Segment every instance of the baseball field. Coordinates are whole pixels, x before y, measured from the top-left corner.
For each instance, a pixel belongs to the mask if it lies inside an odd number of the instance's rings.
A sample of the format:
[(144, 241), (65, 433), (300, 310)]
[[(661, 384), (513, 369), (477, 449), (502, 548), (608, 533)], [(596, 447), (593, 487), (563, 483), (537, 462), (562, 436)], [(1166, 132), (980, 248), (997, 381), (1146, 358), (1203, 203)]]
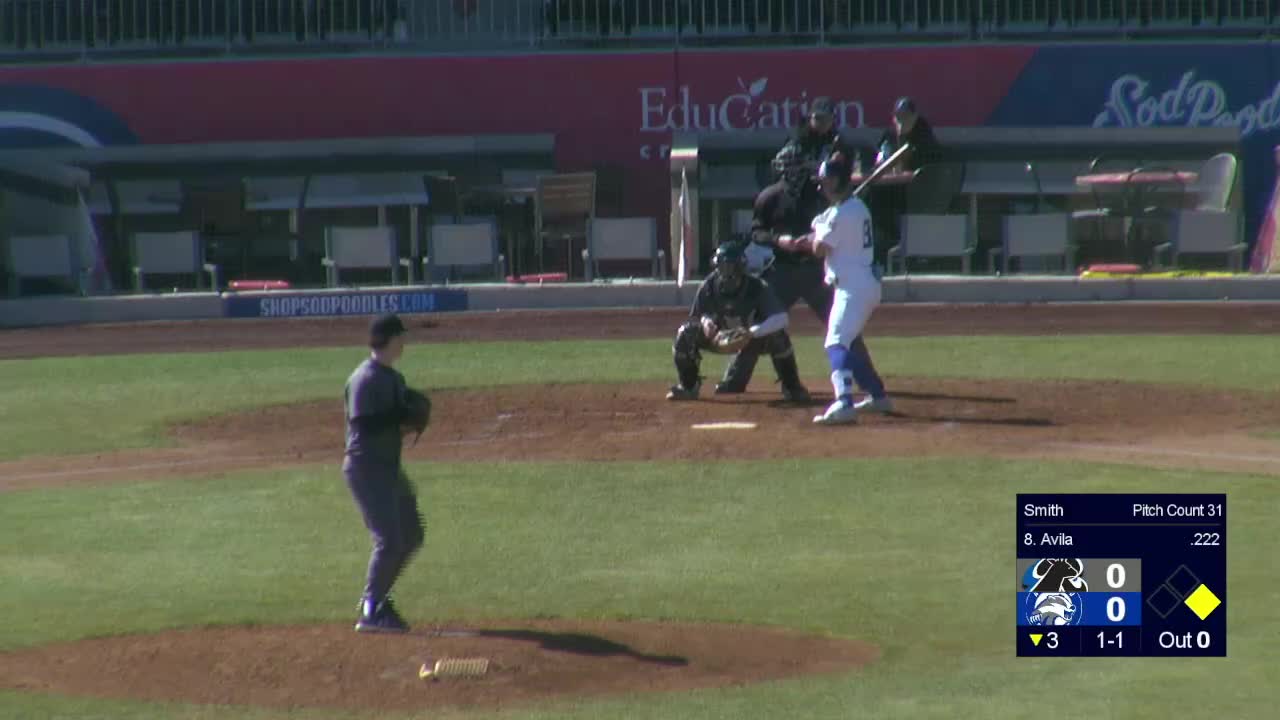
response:
[[(352, 632), (370, 542), (340, 475), (343, 381), (363, 356), (363, 319), (144, 324), (0, 331), (0, 657), (0, 718), (741, 718), (1022, 718), (1062, 714), (1094, 718), (1269, 718), (1280, 704), (1280, 306), (1223, 303), (965, 307), (885, 306), (867, 329), (868, 343), (901, 413), (839, 428), (815, 428), (809, 419), (831, 396), (817, 324), (800, 309), (792, 312), (798, 355), (815, 407), (782, 406), (766, 359), (745, 396), (673, 405), (662, 398), (672, 378), (670, 337), (683, 315), (677, 310), (412, 316), (403, 372), (436, 401), (432, 426), (407, 456), (426, 519), (427, 543), (395, 588), (396, 603), (415, 629), (406, 636), (364, 636)], [(1229, 657), (1213, 659), (1018, 659), (1014, 650), (1015, 494), (1021, 492), (1226, 492), (1229, 506)], [(442, 657), (488, 657), (491, 670), (480, 678), (423, 681), (418, 668)], [(755, 424), (750, 429), (694, 430), (691, 425), (721, 421)], [(714, 377), (724, 362), (711, 357), (703, 372)]]

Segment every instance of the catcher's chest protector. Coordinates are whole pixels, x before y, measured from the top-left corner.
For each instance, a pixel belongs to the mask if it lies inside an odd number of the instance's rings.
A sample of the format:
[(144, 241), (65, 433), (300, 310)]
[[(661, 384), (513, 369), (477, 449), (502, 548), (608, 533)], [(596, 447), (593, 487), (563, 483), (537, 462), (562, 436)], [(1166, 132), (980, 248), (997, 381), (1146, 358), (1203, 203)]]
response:
[(748, 327), (764, 318), (756, 318), (759, 301), (758, 297), (762, 287), (761, 282), (758, 278), (748, 277), (744, 279), (744, 287), (734, 297), (716, 296), (716, 307), (711, 314), (716, 318), (719, 328), (724, 330), (742, 327)]

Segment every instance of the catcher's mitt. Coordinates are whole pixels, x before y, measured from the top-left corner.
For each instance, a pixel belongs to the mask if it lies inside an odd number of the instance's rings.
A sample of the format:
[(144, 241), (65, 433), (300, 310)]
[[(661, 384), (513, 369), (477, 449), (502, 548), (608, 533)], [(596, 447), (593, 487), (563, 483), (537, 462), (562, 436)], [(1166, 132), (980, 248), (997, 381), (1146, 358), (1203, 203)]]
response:
[(718, 332), (712, 342), (715, 352), (729, 354), (737, 353), (751, 341), (752, 337), (750, 330), (746, 328), (734, 328)]
[(415, 444), (417, 440), (429, 425), (432, 407), (430, 399), (424, 394), (412, 389), (407, 389), (402, 428), (406, 433), (416, 433)]

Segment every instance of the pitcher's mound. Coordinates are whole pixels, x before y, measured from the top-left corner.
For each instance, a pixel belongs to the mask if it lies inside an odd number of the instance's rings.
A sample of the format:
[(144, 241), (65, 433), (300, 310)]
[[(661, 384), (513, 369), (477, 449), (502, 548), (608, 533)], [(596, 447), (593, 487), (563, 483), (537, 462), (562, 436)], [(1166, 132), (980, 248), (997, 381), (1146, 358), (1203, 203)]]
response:
[[(64, 694), (160, 701), (281, 707), (321, 706), (370, 710), (399, 710), (445, 706), (502, 705), (568, 695), (581, 696), (631, 692), (682, 690), (749, 683), (800, 675), (849, 671), (877, 659), (879, 649), (863, 642), (807, 635), (780, 629), (723, 625), (565, 621), (516, 621), (457, 624), (418, 629), (407, 635), (357, 635), (350, 626), (228, 627), (181, 630), (151, 635), (97, 638), (0, 654), (0, 687)], [(418, 669), (441, 658), (488, 658), (489, 670), (483, 677), (422, 680)]]

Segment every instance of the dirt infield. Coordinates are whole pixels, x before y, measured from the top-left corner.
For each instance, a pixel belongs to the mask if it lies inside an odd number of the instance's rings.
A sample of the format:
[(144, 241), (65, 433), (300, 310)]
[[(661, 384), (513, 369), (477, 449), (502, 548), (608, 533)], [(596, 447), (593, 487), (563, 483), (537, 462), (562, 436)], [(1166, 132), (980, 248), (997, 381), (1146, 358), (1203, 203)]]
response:
[[(0, 654), (0, 687), (90, 697), (286, 708), (329, 707), (366, 711), (418, 710), (443, 706), (500, 706), (561, 697), (689, 690), (856, 669), (878, 658), (878, 649), (865, 643), (755, 627), (666, 623), (565, 622), (544, 620), (481, 623), (417, 630), (406, 636), (358, 636), (349, 626), (245, 627), (192, 629), (149, 635), (97, 638)], [(484, 677), (422, 680), (418, 669), (441, 658), (489, 658), (490, 670)]]
[[(1115, 304), (1005, 305), (886, 305), (878, 309), (867, 330), (869, 337), (992, 334), (1025, 335), (1096, 333), (1264, 333), (1280, 333), (1280, 304), (1206, 303), (1119, 303)], [(360, 345), (367, 318), (326, 318), (279, 320), (224, 320), (92, 325), (0, 330), (0, 359), (51, 356), (336, 346)], [(682, 309), (668, 308), (582, 311), (506, 311), (410, 316), (406, 318), (417, 340), (429, 342), (654, 338), (669, 338), (687, 313)], [(811, 313), (799, 307), (791, 315), (796, 332), (816, 334), (821, 328)]]
[[(1274, 442), (1256, 439), (1253, 432), (1280, 428), (1280, 400), (1252, 395), (1116, 383), (1047, 383), (921, 380), (888, 377), (902, 415), (891, 418), (871, 417), (837, 443), (808, 427), (814, 410), (824, 402), (825, 378), (807, 378), (818, 394), (813, 408), (778, 407), (774, 390), (760, 381), (747, 396), (690, 405), (672, 405), (662, 401), (664, 385), (516, 387), (438, 393), (435, 424), (424, 444), (409, 452), (410, 458), (467, 461), (522, 460), (700, 460), (736, 458), (949, 454), (1082, 459), (1280, 474), (1280, 450)], [(318, 403), (215, 418), (173, 429), (177, 448), (0, 462), (0, 491), (73, 483), (170, 478), (238, 469), (336, 461), (341, 452), (340, 406)], [(884, 306), (875, 317), (868, 335), (1092, 333), (1280, 333), (1280, 304), (1126, 303), (1103, 305)], [(357, 343), (366, 319), (331, 319), (130, 324), (0, 331), (0, 357), (238, 348), (346, 345)], [(652, 337), (664, 341), (683, 315), (678, 309), (562, 312), (524, 311), (409, 317), (413, 332), (426, 341)], [(691, 424), (717, 420), (754, 421), (756, 430), (690, 432)], [(813, 315), (799, 307), (791, 314), (800, 331), (818, 331)], [(744, 443), (744, 433), (762, 436), (787, 433), (788, 443)]]
[[(813, 404), (804, 408), (784, 403), (769, 385), (740, 396), (709, 396), (699, 403), (667, 403), (664, 384), (515, 386), (435, 392), (433, 426), (418, 446), (406, 450), (407, 459), (470, 462), (574, 460), (693, 461), (836, 457), (936, 456), (943, 455), (1085, 459), (1280, 474), (1280, 444), (1250, 437), (1252, 431), (1280, 427), (1280, 396), (1114, 382), (1033, 382), (892, 378), (898, 412), (893, 417), (865, 416), (856, 428), (813, 428), (810, 419), (831, 397), (817, 390)], [(183, 477), (239, 469), (339, 462), (343, 440), (340, 402), (326, 401), (264, 408), (187, 423), (171, 428), (179, 448), (0, 462), (0, 491), (71, 484)], [(756, 428), (741, 430), (693, 430), (692, 425), (721, 421), (753, 422)]]

